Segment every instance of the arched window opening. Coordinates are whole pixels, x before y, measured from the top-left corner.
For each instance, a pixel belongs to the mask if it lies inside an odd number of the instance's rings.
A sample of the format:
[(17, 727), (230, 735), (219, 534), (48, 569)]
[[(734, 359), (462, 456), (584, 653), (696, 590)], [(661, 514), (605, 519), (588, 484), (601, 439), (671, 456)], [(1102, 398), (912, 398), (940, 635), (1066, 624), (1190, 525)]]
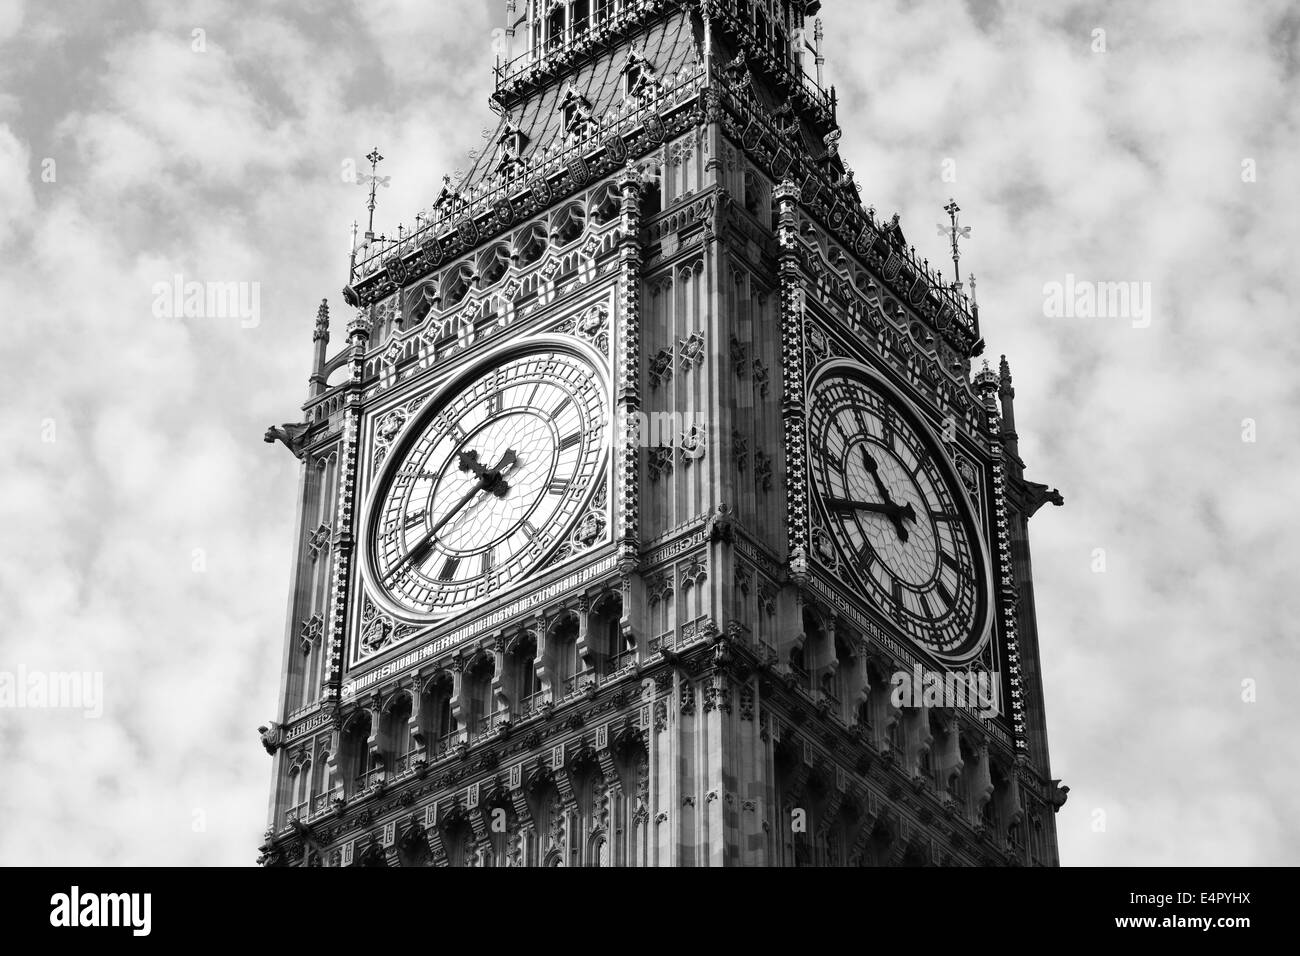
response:
[(513, 698), (517, 715), (523, 718), (536, 713), (542, 701), (537, 673), (536, 648), (536, 641), (530, 634), (521, 638), (511, 652), (510, 661), (513, 674)]
[(552, 667), (554, 675), (553, 685), (559, 698), (567, 697), (577, 691), (580, 672), (577, 650), (578, 619), (574, 616), (569, 614), (562, 621), (555, 625), (551, 638)]
[(492, 698), (492, 684), (495, 671), (494, 661), (491, 656), (483, 654), (470, 667), (466, 675), (466, 695), (469, 706), (470, 731), (476, 736), (483, 736), (491, 732), (495, 725), (495, 709)]

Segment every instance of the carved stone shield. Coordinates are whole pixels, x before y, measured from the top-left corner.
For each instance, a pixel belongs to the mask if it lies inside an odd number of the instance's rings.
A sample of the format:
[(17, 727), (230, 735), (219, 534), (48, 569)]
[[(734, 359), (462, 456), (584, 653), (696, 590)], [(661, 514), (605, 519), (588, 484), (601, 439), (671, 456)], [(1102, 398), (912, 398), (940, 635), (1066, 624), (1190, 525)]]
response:
[(666, 130), (665, 125), (661, 117), (658, 114), (652, 113), (646, 117), (645, 124), (646, 133), (651, 142), (658, 143), (662, 143), (666, 137)]
[(817, 196), (821, 190), (821, 184), (814, 173), (810, 172), (806, 178), (801, 188), (801, 203), (810, 204)]
[(576, 157), (568, 161), (567, 167), (571, 178), (575, 185), (582, 186), (586, 184), (590, 177), (590, 171), (584, 158), (580, 157)]
[(612, 161), (617, 164), (621, 165), (627, 160), (627, 147), (623, 140), (621, 135), (615, 134), (605, 138), (604, 145)]
[(513, 221), (514, 215), (513, 207), (508, 198), (502, 197), (493, 204), (494, 211), (498, 219), (502, 225), (508, 225)]
[(530, 186), (534, 196), (538, 204), (544, 206), (549, 204), (552, 199), (552, 190), (549, 183), (545, 177), (541, 176), (537, 176), (530, 180)]
[(469, 217), (463, 217), (456, 222), (457, 229), (464, 244), (468, 246), (475, 244), (478, 240), (479, 234), (479, 230), (475, 221)]
[(403, 285), (407, 277), (408, 273), (407, 265), (398, 254), (388, 258), (385, 263), (386, 270), (391, 281), (395, 283), (399, 287)]
[(443, 252), (441, 244), (436, 237), (432, 237), (422, 245), (421, 251), (430, 267), (435, 267), (440, 264), (443, 258)]

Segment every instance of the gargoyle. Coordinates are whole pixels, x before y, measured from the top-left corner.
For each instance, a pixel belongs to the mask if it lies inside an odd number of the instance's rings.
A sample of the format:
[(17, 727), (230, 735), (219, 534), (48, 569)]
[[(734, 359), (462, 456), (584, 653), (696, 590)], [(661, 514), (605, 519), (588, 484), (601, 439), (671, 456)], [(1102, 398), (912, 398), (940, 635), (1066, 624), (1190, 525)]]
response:
[(1027, 517), (1032, 517), (1041, 506), (1049, 502), (1055, 506), (1063, 506), (1064, 502), (1063, 498), (1057, 489), (1049, 489), (1047, 485), (1039, 483), (1025, 481), (1026, 490), (1025, 513)]
[(303, 440), (311, 426), (306, 423), (287, 423), (268, 428), (264, 435), (264, 441), (268, 443), (281, 442), (298, 458), (304, 458), (305, 449)]
[(281, 725), (275, 722), (271, 722), (269, 726), (263, 725), (257, 728), (263, 746), (267, 753), (273, 755), (281, 744)]

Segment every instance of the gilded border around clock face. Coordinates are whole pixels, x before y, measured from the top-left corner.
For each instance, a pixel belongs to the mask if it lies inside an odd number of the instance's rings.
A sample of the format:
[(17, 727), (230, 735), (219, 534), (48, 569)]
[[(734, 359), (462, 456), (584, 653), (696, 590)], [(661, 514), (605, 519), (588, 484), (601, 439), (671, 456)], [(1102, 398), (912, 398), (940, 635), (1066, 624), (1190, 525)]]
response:
[[(604, 489), (608, 512), (611, 450), (614, 439), (613, 399), (607, 357), (583, 341), (564, 335), (538, 334), (508, 342), (478, 358), (473, 364), (460, 368), (425, 393), (428, 397), (401, 427), (381, 465), (370, 466), (363, 508), (357, 526), (357, 547), (364, 549), (359, 561), (362, 601), (370, 601), (384, 614), (399, 622), (410, 622), (420, 628), (441, 625), (470, 613), (501, 596), (490, 592), (479, 599), (443, 613), (426, 614), (410, 609), (390, 598), (387, 588), (380, 585), (372, 537), (394, 474), (436, 416), (460, 392), (489, 371), (518, 358), (563, 353), (587, 365), (597, 383), (606, 424), (595, 472), (596, 476), (571, 518), (564, 523), (565, 534), (571, 532)], [(572, 554), (555, 564), (553, 557), (565, 543), (561, 534), (525, 575), (506, 587), (526, 586), (541, 573), (548, 574), (554, 569), (584, 558), (589, 551)], [(595, 551), (612, 538), (611, 523), (607, 514), (600, 541), (590, 550)], [(373, 426), (393, 409), (369, 409), (367, 416)]]
[[(925, 416), (905, 394), (885, 377), (860, 360), (846, 357), (833, 357), (820, 362), (809, 374), (807, 393), (810, 408), (819, 387), (829, 379), (843, 376), (858, 377), (883, 395), (889, 404), (921, 438), (942, 474), (947, 493), (955, 498), (977, 565), (975, 571), (978, 603), (969, 637), (960, 650), (949, 653), (919, 642), (904, 628), (898, 625), (887, 612), (866, 601), (852, 588), (854, 600), (893, 635), (926, 654), (946, 664), (962, 664), (974, 660), (987, 648), (992, 637), (992, 624), (995, 606), (992, 567), (984, 521), (980, 510), (970, 498), (952, 457), (927, 421)], [(828, 529), (832, 527), (813, 468), (813, 456), (809, 453), (808, 460), (810, 496), (817, 504), (822, 522)], [(811, 453), (814, 436), (805, 434)], [(812, 428), (806, 420), (805, 427)]]

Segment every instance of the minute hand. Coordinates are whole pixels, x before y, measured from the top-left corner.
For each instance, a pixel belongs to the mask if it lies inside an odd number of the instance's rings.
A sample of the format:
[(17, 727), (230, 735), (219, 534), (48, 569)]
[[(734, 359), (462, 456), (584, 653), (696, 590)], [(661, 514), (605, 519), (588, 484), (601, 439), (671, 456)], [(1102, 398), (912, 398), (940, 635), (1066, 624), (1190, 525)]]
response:
[(497, 480), (497, 476), (490, 472), (485, 472), (468, 492), (438, 521), (428, 533), (427, 540), (436, 540), (437, 533), (463, 508), (479, 493)]
[(837, 510), (862, 511), (883, 514), (892, 518), (898, 516), (915, 521), (915, 513), (910, 504), (900, 505), (891, 501), (884, 503), (859, 501), (850, 499), (829, 498), (826, 503), (831, 507)]
[(865, 466), (872, 476), (878, 491), (887, 506), (893, 510), (885, 512), (890, 518), (894, 526), (899, 539), (905, 543), (908, 539), (908, 532), (903, 523), (905, 519), (916, 520), (914, 512), (909, 504), (899, 506), (894, 503), (878, 472), (878, 466), (864, 445), (862, 452)]

